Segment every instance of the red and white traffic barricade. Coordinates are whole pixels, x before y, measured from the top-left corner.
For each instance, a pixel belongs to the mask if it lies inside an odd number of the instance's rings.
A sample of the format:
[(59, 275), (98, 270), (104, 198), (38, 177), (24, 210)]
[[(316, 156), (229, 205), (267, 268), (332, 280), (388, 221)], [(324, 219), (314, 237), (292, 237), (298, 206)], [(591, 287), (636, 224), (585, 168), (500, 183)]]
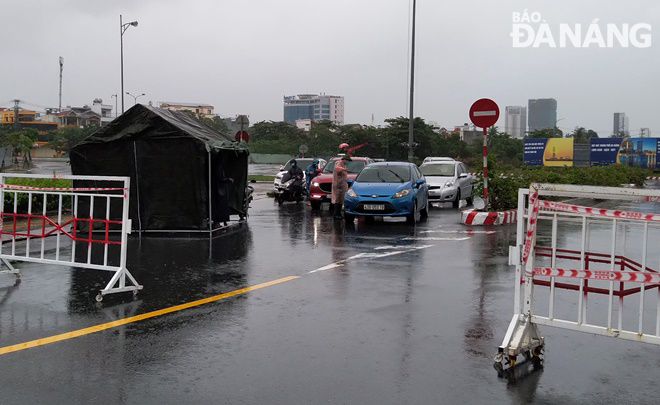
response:
[[(142, 288), (128, 270), (126, 265), (127, 241), (131, 228), (129, 216), (130, 178), (110, 176), (55, 176), (0, 173), (0, 235), (2, 239), (0, 246), (0, 260), (8, 269), (0, 273), (13, 273), (20, 282), (20, 272), (9, 263), (15, 261), (62, 265), (85, 269), (109, 271), (114, 273), (105, 288), (99, 291), (96, 300), (101, 301), (104, 295), (122, 292), (132, 292), (136, 294)], [(31, 187), (8, 184), (7, 179), (62, 179), (71, 181), (72, 187)], [(93, 187), (76, 187), (76, 183), (93, 184)]]
[[(529, 189), (519, 190), (517, 234), (516, 246), (510, 246), (509, 264), (516, 267), (514, 294), (514, 314), (495, 359), (496, 363), (514, 366), (520, 354), (530, 359), (539, 356), (545, 343), (537, 325), (545, 325), (617, 338), (660, 345), (660, 248), (660, 214), (642, 211), (651, 207), (648, 202), (660, 201), (660, 190), (563, 185), (532, 184)], [(569, 198), (616, 201), (619, 209), (597, 208), (556, 200)]]

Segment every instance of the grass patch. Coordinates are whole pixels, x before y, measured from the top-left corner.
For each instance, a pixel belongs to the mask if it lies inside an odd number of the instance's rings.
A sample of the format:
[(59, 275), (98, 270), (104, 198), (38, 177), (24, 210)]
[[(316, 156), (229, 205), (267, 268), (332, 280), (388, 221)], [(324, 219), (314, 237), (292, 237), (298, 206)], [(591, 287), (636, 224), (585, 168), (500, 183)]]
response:
[(258, 181), (273, 182), (275, 176), (267, 175), (256, 175), (252, 174), (254, 175), (248, 175), (248, 181), (253, 181), (251, 180)]

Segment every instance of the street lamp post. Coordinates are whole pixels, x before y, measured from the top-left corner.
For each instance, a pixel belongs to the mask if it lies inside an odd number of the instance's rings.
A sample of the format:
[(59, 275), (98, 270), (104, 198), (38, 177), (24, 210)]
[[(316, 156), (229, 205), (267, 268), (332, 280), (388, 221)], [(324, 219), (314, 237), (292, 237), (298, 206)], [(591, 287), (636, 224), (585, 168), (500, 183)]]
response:
[(128, 23), (123, 23), (122, 19), (122, 15), (120, 15), (120, 39), (121, 61), (121, 83), (122, 105), (122, 114), (124, 111), (124, 90), (123, 67), (123, 35), (129, 26), (137, 27), (139, 22), (135, 21)]
[(145, 96), (145, 93), (143, 93), (139, 95), (135, 96), (131, 94), (128, 92), (125, 93), (134, 98), (134, 105), (138, 104), (137, 103), (137, 98), (142, 97), (140, 96)]
[(413, 162), (414, 122), (414, 86), (415, 52), (415, 33), (416, 11), (416, 0), (413, 0), (412, 13), (412, 21), (411, 44), (410, 76), (410, 88), (409, 111), (408, 146), (408, 161)]
[(556, 119), (555, 124), (553, 130), (553, 137), (557, 136), (556, 135), (557, 125), (557, 123), (560, 121), (564, 119), (565, 118), (561, 118), (557, 120)]
[(118, 100), (118, 94), (113, 94), (112, 93), (111, 98), (115, 98), (115, 117), (119, 116), (118, 115), (118, 103), (117, 98)]

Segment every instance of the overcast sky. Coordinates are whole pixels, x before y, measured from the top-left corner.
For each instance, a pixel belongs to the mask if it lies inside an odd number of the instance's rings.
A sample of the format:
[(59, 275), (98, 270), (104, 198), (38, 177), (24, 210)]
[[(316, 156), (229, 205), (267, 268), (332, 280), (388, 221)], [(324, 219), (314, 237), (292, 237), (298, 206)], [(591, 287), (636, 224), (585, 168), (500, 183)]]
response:
[[(126, 22), (139, 20), (139, 27), (130, 27), (124, 36), (124, 90), (135, 94), (146, 93), (140, 102), (176, 101), (212, 104), (219, 115), (249, 114), (251, 121), (282, 120), (282, 95), (322, 92), (345, 97), (345, 123), (371, 123), (373, 113), (377, 125), (387, 117), (407, 116), (410, 0), (22, 0), (3, 2), (0, 30), (0, 106), (9, 107), (13, 98), (25, 100), (24, 107), (58, 106), (58, 56), (65, 57), (63, 95), (63, 105), (80, 106), (98, 98), (115, 105), (111, 95), (120, 92), (119, 13)], [(506, 105), (527, 105), (528, 98), (555, 98), (558, 102), (558, 127), (569, 131), (578, 125), (594, 129), (602, 136), (611, 134), (614, 111), (628, 114), (632, 135), (649, 126), (654, 136), (660, 136), (659, 92), (660, 40), (655, 40), (655, 29), (660, 30), (660, 3), (656, 0), (550, 0), (472, 0), (460, 1), (418, 0), (415, 114), (449, 129), (468, 121), (470, 103), (481, 97), (493, 98), (503, 111)], [(598, 19), (604, 35), (607, 22), (615, 25), (646, 23), (652, 26), (653, 42), (650, 48), (573, 48), (513, 48), (511, 35), (513, 12), (537, 12), (554, 30), (561, 23), (582, 25), (583, 37), (593, 19)], [(126, 108), (133, 105), (133, 97), (125, 96)], [(503, 115), (497, 125), (504, 127)]]

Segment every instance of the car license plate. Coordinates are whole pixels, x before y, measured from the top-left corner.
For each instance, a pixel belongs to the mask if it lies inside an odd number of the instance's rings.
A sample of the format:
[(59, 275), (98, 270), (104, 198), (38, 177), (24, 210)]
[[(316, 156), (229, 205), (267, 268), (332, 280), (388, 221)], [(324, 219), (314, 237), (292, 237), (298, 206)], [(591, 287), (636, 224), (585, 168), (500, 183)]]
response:
[(372, 210), (381, 211), (385, 209), (385, 208), (384, 204), (365, 204), (364, 207), (365, 210)]

